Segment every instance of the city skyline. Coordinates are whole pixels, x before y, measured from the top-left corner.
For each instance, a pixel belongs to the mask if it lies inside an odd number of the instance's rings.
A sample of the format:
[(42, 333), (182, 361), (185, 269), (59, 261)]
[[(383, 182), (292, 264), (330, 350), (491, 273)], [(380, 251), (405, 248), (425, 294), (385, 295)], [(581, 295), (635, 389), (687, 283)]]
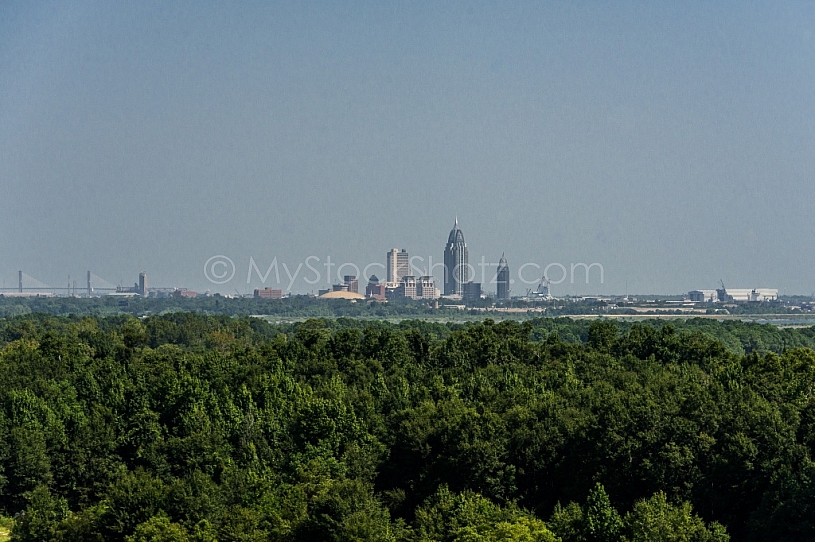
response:
[[(458, 215), (466, 230), (470, 260), (494, 259), (505, 250), (515, 270), (526, 262), (603, 264), (604, 284), (562, 283), (558, 293), (681, 292), (719, 284), (777, 286), (781, 292), (809, 295), (814, 289), (815, 252), (806, 243), (815, 225), (809, 202), (815, 201), (815, 109), (810, 82), (815, 80), (815, 4), (796, 2), (650, 4), (448, 3), (413, 5), (266, 3), (249, 0), (239, 5), (81, 1), (62, 4), (0, 2), (0, 181), (6, 189), (0, 203), (0, 280), (13, 287), (18, 269), (51, 286), (82, 280), (88, 268), (111, 283), (130, 285), (144, 269), (156, 285), (248, 293), (262, 283), (245, 284), (250, 256), (265, 270), (274, 258), (295, 267), (313, 255), (339, 262), (378, 262), (390, 247), (407, 247), (411, 254), (439, 258), (438, 231), (449, 231), (449, 216)], [(213, 286), (201, 270), (215, 254), (232, 258), (240, 269), (230, 284)], [(292, 290), (307, 293), (312, 287), (300, 280)]]
[[(528, 297), (551, 298), (551, 285), (559, 286), (569, 278), (571, 284), (575, 284), (575, 271), (589, 285), (595, 266), (599, 274), (599, 284), (603, 285), (605, 271), (601, 263), (571, 263), (569, 268), (557, 262), (544, 266), (543, 275), (523, 276), (521, 272), (527, 266), (539, 271), (542, 266), (530, 261), (519, 266), (516, 279), (512, 277), (504, 251), (496, 264), (482, 256), (475, 265), (469, 262), (467, 246), (456, 215), (444, 248), (443, 263), (433, 263), (433, 256), (428, 257), (429, 269), (418, 267), (407, 249), (393, 248), (386, 252), (385, 263), (371, 262), (361, 271), (357, 264), (349, 262), (338, 263), (326, 257), (326, 276), (308, 263), (308, 268), (317, 274), (317, 280), (305, 282), (317, 286), (317, 294), (344, 291), (359, 295), (359, 280), (368, 281), (365, 295), (383, 300), (392, 298), (435, 299), (442, 296), (472, 301), (485, 294), (503, 302), (513, 297)], [(58, 291), (68, 295), (138, 294), (146, 297), (148, 291), (194, 298), (197, 293), (184, 285), (148, 287), (148, 274), (142, 270), (133, 286), (115, 286), (87, 270), (87, 285), (78, 285), (76, 280), (60, 287), (48, 286), (19, 270), (17, 287), (2, 287), (1, 293), (15, 294)], [(280, 280), (280, 265), (276, 257), (265, 271), (250, 257), (246, 285), (253, 285), (253, 270), (261, 285), (253, 289), (254, 298), (279, 298), (286, 294), (300, 295), (315, 292), (298, 291), (292, 288), (303, 264), (298, 265), (293, 276), (286, 262), (281, 263), (290, 283), (285, 289)], [(705, 286), (681, 294), (694, 303), (710, 300), (764, 301), (778, 299), (778, 288), (753, 287), (747, 288), (727, 288), (721, 280), (721, 289)], [(231, 282), (237, 271), (235, 262), (227, 256), (216, 255), (205, 262), (204, 273), (212, 285), (222, 286)], [(440, 265), (442, 273), (443, 291), (437, 289), (435, 271)], [(372, 268), (385, 270), (387, 280), (381, 284)], [(512, 285), (517, 283), (527, 295), (511, 296)], [(549, 270), (552, 266), (561, 273), (560, 278), (552, 280)], [(355, 275), (340, 275), (340, 270), (354, 269)], [(306, 261), (313, 258), (315, 264), (321, 259), (311, 255)], [(221, 289), (207, 291), (211, 293), (222, 293)], [(250, 295), (248, 286), (242, 295)], [(272, 287), (266, 284), (271, 275)], [(677, 293), (662, 293), (669, 296)]]

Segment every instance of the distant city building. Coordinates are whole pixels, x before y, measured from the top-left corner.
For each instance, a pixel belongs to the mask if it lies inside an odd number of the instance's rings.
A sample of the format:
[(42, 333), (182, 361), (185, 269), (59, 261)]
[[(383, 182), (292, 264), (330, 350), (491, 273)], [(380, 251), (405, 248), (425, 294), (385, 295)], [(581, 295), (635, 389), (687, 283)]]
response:
[(393, 288), (397, 287), (404, 277), (410, 275), (410, 268), (409, 253), (404, 249), (399, 250), (393, 247), (387, 254), (387, 286)]
[(275, 289), (267, 287), (262, 289), (254, 289), (254, 297), (262, 299), (282, 299), (282, 289)]
[(720, 301), (725, 302), (758, 302), (775, 301), (778, 297), (778, 289), (759, 288), (749, 289), (732, 289), (728, 288), (718, 291)]
[(417, 282), (415, 276), (409, 275), (402, 278), (401, 282), (394, 288), (390, 288), (388, 291), (390, 298), (402, 299), (407, 298), (412, 299), (416, 299)]
[(468, 254), (463, 232), (459, 229), (457, 217), (454, 226), (449, 235), (447, 244), (444, 253), (444, 295), (463, 295), (463, 285), (468, 282), (469, 278), (468, 261)]
[(548, 300), (552, 299), (551, 291), (551, 280), (544, 275), (541, 280), (534, 292), (529, 290), (527, 295), (533, 299), (544, 300)]
[(363, 295), (354, 292), (350, 292), (346, 290), (336, 290), (334, 291), (328, 291), (324, 293), (319, 296), (320, 299), (343, 299), (350, 300), (354, 302), (366, 299)]
[(435, 277), (428, 275), (421, 276), (417, 282), (417, 299), (438, 299), (439, 295), (439, 291), (435, 284)]
[(345, 291), (354, 293), (358, 293), (358, 281), (355, 276), (351, 275), (346, 275), (342, 283), (332, 285), (331, 291)]
[(387, 298), (396, 300), (401, 299), (438, 299), (438, 290), (435, 285), (435, 278), (432, 276), (423, 276), (418, 278), (412, 275), (404, 276), (400, 283), (395, 287), (387, 287), (386, 292)]
[(118, 286), (114, 289), (116, 294), (133, 294), (147, 297), (149, 292), (147, 275), (144, 271), (139, 274), (139, 281), (131, 287), (122, 286)]
[(497, 285), (497, 300), (508, 300), (510, 297), (510, 272), (504, 255), (503, 253), (499, 261), (496, 277)]
[(198, 293), (194, 291), (185, 289), (184, 288), (180, 288), (172, 291), (171, 296), (181, 298), (197, 298)]
[(687, 293), (690, 301), (699, 302), (727, 302), (731, 303), (736, 302), (761, 302), (776, 301), (778, 298), (778, 289), (759, 288), (747, 289), (733, 289), (723, 288), (712, 290), (693, 290)]
[(472, 302), (480, 300), (482, 294), (481, 283), (477, 283), (470, 281), (462, 285), (462, 297), (465, 302)]
[(372, 275), (369, 279), (366, 289), (365, 297), (366, 297), (380, 301), (386, 301), (386, 288), (385, 284), (380, 283), (378, 278), (376, 275)]
[(141, 296), (146, 297), (148, 296), (148, 281), (146, 272), (141, 272), (139, 275), (138, 292)]
[(717, 290), (713, 289), (705, 289), (703, 290), (693, 290), (688, 293), (689, 300), (695, 302), (718, 302), (718, 295)]

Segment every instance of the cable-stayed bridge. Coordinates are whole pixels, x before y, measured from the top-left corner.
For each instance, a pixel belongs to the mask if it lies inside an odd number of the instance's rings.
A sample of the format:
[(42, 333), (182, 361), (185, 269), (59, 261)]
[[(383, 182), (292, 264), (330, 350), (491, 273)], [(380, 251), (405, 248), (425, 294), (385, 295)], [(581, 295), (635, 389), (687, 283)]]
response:
[(70, 277), (66, 286), (51, 286), (20, 270), (18, 274), (18, 283), (16, 287), (0, 287), (0, 294), (7, 293), (30, 294), (43, 293), (60, 293), (70, 295), (85, 295), (89, 296), (113, 292), (122, 292), (146, 294), (147, 290), (147, 280), (145, 272), (139, 275), (139, 282), (132, 287), (117, 286), (87, 270), (85, 285), (78, 285), (76, 279), (72, 282)]

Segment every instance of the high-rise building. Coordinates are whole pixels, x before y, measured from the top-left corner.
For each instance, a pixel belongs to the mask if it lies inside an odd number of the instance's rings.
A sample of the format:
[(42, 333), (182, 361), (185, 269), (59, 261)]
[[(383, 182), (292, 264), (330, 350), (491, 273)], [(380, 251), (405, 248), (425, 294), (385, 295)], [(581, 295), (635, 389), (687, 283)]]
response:
[(393, 247), (387, 254), (387, 287), (397, 287), (404, 277), (410, 275), (410, 262), (408, 252), (404, 249), (399, 250)]
[(468, 261), (468, 254), (466, 245), (462, 231), (458, 227), (457, 217), (454, 226), (449, 235), (447, 244), (444, 253), (444, 295), (462, 295), (463, 291), (463, 285), (468, 282), (469, 278)]
[(139, 275), (138, 292), (141, 296), (146, 297), (148, 296), (148, 283), (147, 276), (146, 272), (141, 272)]
[(504, 255), (503, 253), (499, 261), (496, 277), (497, 285), (497, 300), (508, 300), (510, 296), (510, 272)]

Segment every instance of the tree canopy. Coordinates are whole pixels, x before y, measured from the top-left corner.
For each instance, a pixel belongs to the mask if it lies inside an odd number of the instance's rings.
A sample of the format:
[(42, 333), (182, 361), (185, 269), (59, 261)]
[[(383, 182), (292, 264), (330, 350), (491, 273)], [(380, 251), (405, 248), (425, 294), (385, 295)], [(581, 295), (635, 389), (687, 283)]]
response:
[(812, 329), (783, 330), (751, 324), (705, 322), (626, 324), (558, 319), (449, 325), (407, 320), (398, 324), (343, 319), (272, 325), (260, 319), (175, 313), (144, 318), (26, 315), (0, 319), (0, 515), (13, 518), (12, 540), (201, 541), (230, 540), (516, 540), (520, 541), (699, 540), (805, 540), (815, 538), (813, 475), (815, 471), (815, 355)]

